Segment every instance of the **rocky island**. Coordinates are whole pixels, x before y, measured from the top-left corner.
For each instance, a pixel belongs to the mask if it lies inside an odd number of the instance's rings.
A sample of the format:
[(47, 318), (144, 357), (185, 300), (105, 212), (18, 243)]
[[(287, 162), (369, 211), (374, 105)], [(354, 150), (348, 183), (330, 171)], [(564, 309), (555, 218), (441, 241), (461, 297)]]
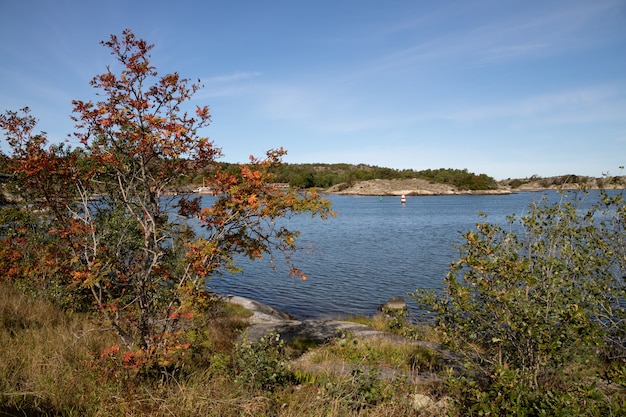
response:
[(624, 189), (626, 185), (626, 176), (611, 177), (607, 179), (576, 176), (561, 176), (547, 178), (533, 177), (522, 179), (509, 179), (496, 182), (498, 186), (488, 189), (471, 190), (461, 188), (449, 183), (435, 182), (419, 178), (391, 179), (375, 179), (357, 182), (350, 184), (345, 182), (334, 185), (325, 191), (330, 194), (372, 196), (427, 196), (450, 195), (503, 195), (520, 192), (563, 189), (567, 190), (588, 189)]
[(373, 196), (377, 195), (386, 196), (399, 196), (403, 195), (410, 196), (455, 195), (462, 194), (511, 194), (510, 188), (501, 188), (486, 190), (462, 190), (450, 184), (432, 182), (427, 180), (416, 178), (409, 178), (407, 179), (376, 179), (358, 182), (350, 186), (345, 183), (338, 184), (325, 191), (332, 194), (351, 195), (358, 195)]

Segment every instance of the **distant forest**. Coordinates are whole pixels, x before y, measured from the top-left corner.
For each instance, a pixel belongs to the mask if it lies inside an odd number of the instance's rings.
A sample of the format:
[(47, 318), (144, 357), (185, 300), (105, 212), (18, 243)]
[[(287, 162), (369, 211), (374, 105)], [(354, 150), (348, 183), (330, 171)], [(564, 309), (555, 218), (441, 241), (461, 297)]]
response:
[[(503, 180), (499, 182), (492, 177), (485, 174), (477, 174), (470, 172), (466, 169), (452, 169), (448, 168), (430, 169), (417, 171), (409, 169), (400, 170), (364, 164), (351, 164), (345, 163), (327, 164), (323, 163), (305, 164), (293, 164), (286, 163), (274, 168), (275, 182), (287, 184), (293, 188), (304, 189), (313, 188), (326, 189), (338, 184), (345, 184), (349, 187), (358, 182), (376, 179), (410, 179), (414, 178), (423, 179), (433, 183), (449, 184), (460, 190), (489, 190), (496, 189), (500, 186), (506, 186), (515, 189), (530, 185), (547, 188), (567, 184), (579, 184), (599, 187), (608, 186), (626, 186), (626, 177), (618, 177), (593, 178), (571, 174), (561, 176), (544, 178), (534, 175), (528, 178)], [(216, 165), (192, 172), (178, 179), (172, 185), (174, 189), (181, 191), (193, 189), (203, 185), (210, 185), (208, 181)], [(0, 184), (9, 178), (12, 174), (7, 169), (8, 156), (0, 154)], [(241, 164), (222, 162), (218, 162), (219, 168), (230, 173), (238, 174), (241, 170)]]
[[(414, 178), (423, 179), (435, 183), (451, 184), (461, 190), (481, 190), (498, 189), (498, 184), (495, 179), (485, 174), (477, 174), (470, 172), (466, 169), (430, 169), (418, 171), (408, 169), (400, 170), (363, 164), (354, 165), (345, 163), (329, 164), (320, 163), (310, 164), (293, 164), (286, 163), (274, 168), (275, 182), (287, 184), (293, 188), (317, 188), (326, 189), (334, 185), (344, 183), (350, 186), (357, 182), (378, 179), (409, 179)], [(205, 185), (211, 185), (207, 182), (216, 166), (211, 166), (204, 169), (194, 171), (180, 178), (172, 185), (176, 189), (193, 188)], [(7, 167), (8, 157), (0, 154), (0, 182), (12, 176)], [(219, 167), (228, 173), (239, 174), (241, 170), (241, 165), (236, 163), (218, 162)]]
[[(337, 184), (344, 183), (351, 185), (359, 181), (378, 179), (406, 179), (417, 178), (427, 180), (434, 183), (450, 184), (462, 190), (481, 190), (498, 189), (498, 184), (495, 179), (485, 174), (474, 174), (465, 169), (430, 169), (418, 171), (405, 169), (400, 170), (363, 164), (354, 165), (345, 163), (331, 164), (318, 163), (314, 164), (291, 164), (285, 163), (274, 169), (277, 183), (287, 183), (294, 188), (319, 188), (326, 189)], [(209, 177), (209, 171), (199, 171), (181, 180), (178, 186), (191, 185), (202, 185), (205, 177)], [(237, 173), (240, 169), (240, 164), (219, 163), (222, 169), (232, 173)]]

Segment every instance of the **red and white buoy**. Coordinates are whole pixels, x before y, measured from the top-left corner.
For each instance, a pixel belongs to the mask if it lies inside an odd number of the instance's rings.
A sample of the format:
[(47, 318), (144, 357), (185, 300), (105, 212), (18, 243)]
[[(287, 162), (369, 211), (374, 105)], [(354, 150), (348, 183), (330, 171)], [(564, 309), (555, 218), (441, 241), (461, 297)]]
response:
[(405, 204), (406, 202), (406, 198), (404, 194), (401, 196), (401, 204)]

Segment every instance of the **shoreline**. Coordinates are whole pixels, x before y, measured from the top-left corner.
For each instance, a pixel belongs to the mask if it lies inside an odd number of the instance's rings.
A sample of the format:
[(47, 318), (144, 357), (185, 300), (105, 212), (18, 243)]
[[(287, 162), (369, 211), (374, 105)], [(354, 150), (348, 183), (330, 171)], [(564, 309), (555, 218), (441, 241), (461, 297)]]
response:
[(370, 196), (390, 196), (394, 197), (407, 196), (444, 196), (467, 195), (508, 195), (526, 192), (559, 191), (607, 190), (624, 190), (624, 185), (620, 184), (600, 184), (596, 181), (581, 184), (573, 183), (558, 184), (553, 182), (549, 184), (542, 184), (538, 181), (529, 182), (513, 187), (506, 182), (501, 183), (497, 189), (481, 190), (471, 190), (459, 189), (449, 184), (439, 183), (434, 183), (421, 179), (393, 179), (387, 180), (379, 179), (362, 181), (349, 185), (345, 183), (335, 185), (323, 191), (324, 194), (339, 195)]

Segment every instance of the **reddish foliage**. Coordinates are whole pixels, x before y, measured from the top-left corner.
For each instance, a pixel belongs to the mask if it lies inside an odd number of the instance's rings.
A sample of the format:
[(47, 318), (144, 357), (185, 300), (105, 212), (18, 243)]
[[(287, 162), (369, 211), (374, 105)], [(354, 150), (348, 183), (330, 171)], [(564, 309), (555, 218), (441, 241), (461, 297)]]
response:
[[(276, 252), (284, 254), (288, 263), (298, 232), (274, 225), (274, 219), (305, 212), (324, 217), (331, 215), (329, 203), (316, 195), (276, 189), (270, 170), (279, 165), (286, 152), (282, 148), (268, 151), (264, 159), (251, 158), (238, 175), (222, 171), (215, 162), (222, 152), (200, 131), (211, 122), (209, 106), (197, 107), (190, 115), (183, 108), (201, 86), (174, 73), (159, 77), (149, 58), (152, 46), (127, 30), (103, 43), (122, 66), (118, 75), (110, 69), (92, 79), (91, 85), (100, 91), (100, 102), (74, 100), (75, 137), (83, 144), (81, 149), (71, 150), (61, 146), (47, 147), (46, 135), (33, 133), (36, 122), (27, 109), (0, 116), (0, 128), (4, 129), (13, 152), (9, 160), (12, 169), (23, 186), (16, 188), (30, 209), (46, 224), (45, 233), (54, 244), (40, 245), (35, 233), (7, 238), (0, 250), (0, 270), (5, 276), (36, 275), (33, 264), (28, 265), (18, 250), (20, 237), (29, 242), (31, 252), (43, 258), (43, 269), (63, 271), (66, 285), (74, 291), (88, 291), (95, 305), (116, 329), (126, 353), (121, 362), (134, 365), (168, 367), (180, 360), (191, 345), (185, 334), (199, 316), (196, 312), (205, 301), (206, 280), (226, 269), (236, 269), (233, 256), (240, 254), (256, 259)], [(209, 169), (208, 181), (218, 199), (212, 207), (202, 208), (199, 198), (179, 198), (175, 207), (182, 218), (199, 220), (204, 228), (203, 236), (197, 236), (180, 221), (172, 219), (174, 206), (167, 206), (162, 197), (174, 180), (198, 168)], [(303, 272), (291, 265), (291, 273), (306, 278)], [(108, 358), (116, 352), (110, 351), (104, 357)]]

